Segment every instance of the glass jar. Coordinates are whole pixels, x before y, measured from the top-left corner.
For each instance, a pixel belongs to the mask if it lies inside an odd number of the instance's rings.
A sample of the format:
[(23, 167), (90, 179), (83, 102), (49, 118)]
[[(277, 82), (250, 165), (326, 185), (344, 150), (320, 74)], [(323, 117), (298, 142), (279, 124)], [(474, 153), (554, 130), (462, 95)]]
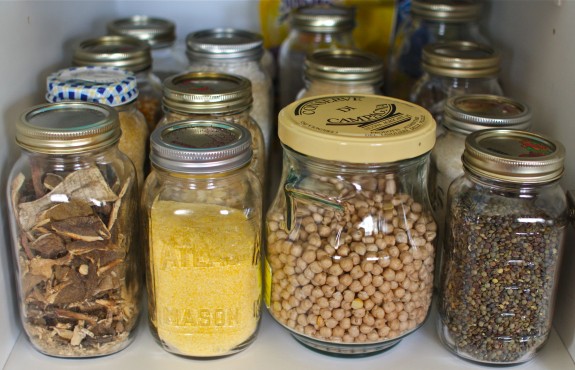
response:
[(146, 258), (148, 289), (149, 321), (153, 335), (162, 347), (169, 352), (190, 357), (212, 357), (232, 354), (243, 350), (255, 339), (260, 319), (261, 289), (260, 249), (262, 224), (262, 198), (260, 182), (249, 166), (252, 154), (250, 132), (242, 126), (221, 121), (181, 121), (156, 128), (151, 137), (151, 158), (153, 170), (147, 179), (142, 204), (145, 217)]
[(273, 111), (273, 93), (272, 80), (268, 70), (262, 66), (262, 57), (264, 53), (262, 36), (256, 33), (235, 29), (210, 29), (191, 33), (186, 37), (187, 51), (190, 64), (188, 69), (193, 72), (199, 71), (212, 72), (218, 72), (243, 76), (251, 81), (253, 100), (251, 114), (261, 129), (265, 146), (265, 155), (268, 159), (270, 152), (270, 147), (275, 125), (275, 119)]
[(420, 107), (395, 99), (372, 95), (329, 95), (299, 100), (281, 110), (279, 118), (279, 136), (284, 149), (284, 165), (280, 189), (267, 215), (267, 244), (265, 264), (265, 302), (271, 316), (303, 344), (321, 352), (347, 356), (361, 356), (381, 351), (399, 342), (404, 336), (420, 327), (427, 317), (432, 298), (433, 284), (435, 223), (432, 217), (427, 191), (427, 172), (429, 153), (435, 142), (435, 124), (430, 114)]
[(445, 214), (448, 188), (453, 181), (464, 173), (461, 159), (465, 146), (465, 139), (471, 132), (492, 128), (504, 128), (525, 130), (531, 128), (531, 111), (528, 106), (511, 98), (493, 95), (477, 94), (472, 94), (452, 97), (447, 100), (445, 106), (444, 122), (445, 132), (439, 136), (431, 153), (429, 184), (429, 192), (436, 222), (439, 230), (437, 241), (438, 250), (440, 250), (443, 243), (443, 236), (445, 220)]
[(467, 94), (483, 94), (504, 95), (497, 77), (500, 67), (500, 54), (489, 46), (466, 41), (454, 41), (450, 42), (431, 44), (424, 47), (422, 58), (422, 66), (424, 73), (414, 86), (410, 96), (410, 100), (422, 106), (430, 111), (438, 124), (437, 135), (443, 133), (442, 123), (445, 100), (452, 96)]
[(567, 222), (567, 205), (565, 195), (559, 184), (563, 171), (564, 149), (561, 144), (548, 138), (523, 131), (494, 129), (474, 132), (467, 137), (465, 150), (462, 159), (466, 173), (454, 181), (449, 190), (446, 234), (439, 306), (440, 318), (438, 322), (439, 335), (444, 345), (458, 356), (481, 363), (503, 365), (522, 363), (532, 359), (545, 342), (551, 330), (554, 303), (561, 257)]
[(387, 95), (403, 99), (408, 99), (411, 90), (416, 82), (424, 73), (421, 66), (422, 52), (425, 45), (434, 43), (452, 41), (470, 41), (483, 44), (489, 44), (488, 40), (480, 33), (478, 24), (482, 13), (482, 2), (471, 0), (412, 0), (410, 11), (410, 17), (402, 23), (393, 40), (389, 54), (385, 90)]
[(302, 98), (328, 94), (354, 93), (367, 94), (381, 94), (381, 85), (383, 81), (383, 60), (375, 54), (351, 49), (327, 49), (314, 52), (306, 58), (304, 68), (305, 86), (298, 95), (298, 99)]
[(184, 74), (173, 76), (165, 80), (163, 104), (164, 115), (157, 126), (162, 126), (175, 121), (195, 119), (215, 119), (239, 124), (248, 129), (251, 135), (252, 142), (253, 158), (250, 166), (264, 185), (266, 177), (264, 141), (261, 129), (250, 114), (252, 103), (252, 93), (250, 81), (240, 76), (221, 73), (199, 72), (189, 72)]
[(280, 109), (293, 102), (304, 86), (304, 62), (307, 55), (319, 49), (338, 48), (350, 48), (355, 47), (352, 32), (355, 26), (355, 13), (352, 8), (328, 5), (317, 5), (297, 8), (291, 12), (290, 31), (287, 37), (280, 46), (278, 63), (279, 67), (279, 97)]
[(136, 79), (133, 73), (114, 67), (93, 66), (95, 67), (75, 67), (58, 71), (48, 76), (46, 100), (53, 103), (65, 101), (84, 101), (103, 104), (113, 107), (118, 111), (122, 134), (119, 141), (118, 147), (133, 163), (136, 170), (138, 189), (142, 189), (146, 174), (146, 162), (149, 133), (144, 116), (136, 107), (138, 92)]
[(136, 77), (139, 97), (136, 103), (137, 108), (144, 114), (150, 133), (154, 128), (161, 115), (161, 81), (152, 71), (152, 59), (149, 45), (133, 37), (127, 36), (104, 36), (82, 41), (74, 51), (73, 64), (77, 66), (99, 66), (116, 67), (133, 72)]
[(154, 74), (158, 76), (161, 81), (170, 76), (185, 71), (187, 67), (187, 62), (185, 54), (176, 49), (175, 41), (176, 37), (175, 24), (167, 19), (157, 18), (141, 15), (136, 15), (128, 18), (117, 19), (107, 24), (107, 30), (110, 35), (120, 35), (136, 37), (142, 41), (147, 42), (151, 48), (152, 64), (152, 70)]
[(98, 104), (70, 102), (36, 106), (27, 110), (16, 125), (16, 141), (22, 149), (22, 154), (12, 168), (8, 182), (8, 205), (16, 268), (15, 267), (21, 321), (24, 331), (35, 349), (45, 354), (58, 357), (92, 357), (106, 355), (120, 351), (133, 341), (139, 314), (140, 283), (138, 241), (138, 230), (133, 221), (138, 218), (134, 167), (126, 156), (118, 150), (117, 144), (121, 134), (117, 113), (111, 108)]

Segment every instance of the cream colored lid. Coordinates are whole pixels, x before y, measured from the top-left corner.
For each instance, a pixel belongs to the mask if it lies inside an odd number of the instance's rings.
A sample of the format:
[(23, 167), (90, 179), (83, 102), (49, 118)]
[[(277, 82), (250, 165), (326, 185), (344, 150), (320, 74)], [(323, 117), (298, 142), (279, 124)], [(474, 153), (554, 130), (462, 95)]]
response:
[(387, 163), (417, 157), (431, 150), (434, 146), (436, 125), (430, 113), (422, 107), (402, 100), (376, 95), (346, 94), (320, 96), (298, 100), (285, 107), (279, 114), (278, 135), (283, 144), (302, 154), (321, 159), (351, 163)]

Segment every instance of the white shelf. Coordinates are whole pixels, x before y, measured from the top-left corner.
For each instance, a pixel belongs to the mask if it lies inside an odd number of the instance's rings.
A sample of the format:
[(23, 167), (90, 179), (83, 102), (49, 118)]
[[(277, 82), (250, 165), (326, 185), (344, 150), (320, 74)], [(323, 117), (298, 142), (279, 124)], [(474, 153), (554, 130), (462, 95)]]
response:
[[(460, 359), (449, 352), (441, 345), (435, 331), (436, 312), (432, 312), (424, 326), (387, 351), (370, 357), (358, 358), (338, 358), (320, 354), (305, 348), (296, 341), (266, 313), (263, 318), (258, 338), (249, 348), (238, 354), (221, 359), (211, 360), (192, 360), (167, 353), (156, 343), (150, 333), (145, 320), (143, 320), (136, 339), (128, 348), (119, 353), (107, 357), (87, 359), (58, 359), (43, 355), (33, 349), (23, 334), (19, 338), (5, 365), (3, 370), (19, 370), (24, 369), (53, 370), (79, 369), (83, 370), (118, 369), (129, 370), (164, 369), (175, 370), (212, 369), (257, 370), (261, 369), (288, 370), (303, 369), (307, 370), (324, 369), (332, 370), (353, 368), (365, 370), (397, 368), (403, 370), (412, 370), (489, 369)], [(512, 370), (540, 370), (544, 369), (563, 370), (575, 370), (575, 365), (554, 329), (546, 345), (534, 360), (519, 366), (514, 366)]]

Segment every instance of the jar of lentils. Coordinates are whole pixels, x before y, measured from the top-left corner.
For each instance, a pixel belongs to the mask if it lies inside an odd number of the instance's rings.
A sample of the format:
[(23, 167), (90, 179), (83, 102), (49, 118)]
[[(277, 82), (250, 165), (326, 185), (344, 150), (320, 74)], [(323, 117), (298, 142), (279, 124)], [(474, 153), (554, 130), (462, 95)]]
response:
[(524, 131), (500, 129), (476, 131), (467, 137), (465, 149), (462, 159), (465, 173), (451, 185), (448, 195), (447, 222), (439, 307), (440, 317), (438, 325), (440, 338), (446, 347), (460, 357), (486, 364), (518, 364), (532, 359), (548, 338), (550, 331), (561, 256), (568, 218), (566, 196), (558, 183), (563, 173), (564, 150), (561, 144), (549, 138)]
[(361, 356), (381, 351), (393, 345), (422, 325), (428, 314), (432, 296), (436, 225), (431, 214), (426, 184), (429, 153), (435, 142), (435, 124), (430, 114), (422, 108), (400, 100), (380, 96), (351, 94), (347, 95), (329, 95), (299, 100), (285, 107), (279, 114), (279, 136), (284, 149), (284, 163), (280, 189), (267, 215), (267, 246), (265, 262), (265, 301), (271, 315), (304, 345), (323, 352), (346, 356)]
[(264, 141), (261, 129), (251, 115), (252, 101), (252, 86), (249, 80), (240, 76), (211, 72), (190, 72), (184, 74), (173, 76), (164, 81), (163, 107), (164, 115), (157, 126), (162, 126), (176, 121), (189, 120), (217, 119), (238, 124), (248, 129), (251, 135), (253, 155), (250, 166), (264, 185), (265, 173), (265, 158)]

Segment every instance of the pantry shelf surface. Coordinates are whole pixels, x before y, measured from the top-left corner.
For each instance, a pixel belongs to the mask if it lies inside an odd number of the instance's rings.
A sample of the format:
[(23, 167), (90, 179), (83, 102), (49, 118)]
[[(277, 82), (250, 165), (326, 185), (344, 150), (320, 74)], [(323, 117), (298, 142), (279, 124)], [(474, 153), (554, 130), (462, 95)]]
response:
[[(341, 358), (328, 356), (314, 352), (302, 346), (289, 335), (265, 312), (258, 338), (248, 349), (238, 354), (224, 358), (211, 360), (193, 360), (169, 354), (156, 344), (144, 319), (133, 343), (126, 349), (118, 353), (107, 357), (87, 359), (59, 359), (43, 355), (34, 350), (26, 339), (24, 333), (20, 336), (3, 370), (35, 369), (40, 370), (55, 370), (78, 369), (84, 370), (117, 369), (127, 370), (168, 369), (173, 370), (214, 369), (255, 370), (264, 369), (285, 370), (302, 369), (309, 370), (322, 369), (331, 370), (355, 368), (365, 370), (390, 368), (397, 366), (403, 370), (416, 370), (485, 369), (490, 368), (462, 360), (451, 354), (441, 345), (435, 331), (435, 319), (437, 314), (434, 310), (422, 328), (404, 339), (396, 346), (383, 353), (363, 358)], [(575, 364), (554, 329), (546, 345), (534, 360), (525, 364), (513, 367), (514, 370), (575, 370)]]

